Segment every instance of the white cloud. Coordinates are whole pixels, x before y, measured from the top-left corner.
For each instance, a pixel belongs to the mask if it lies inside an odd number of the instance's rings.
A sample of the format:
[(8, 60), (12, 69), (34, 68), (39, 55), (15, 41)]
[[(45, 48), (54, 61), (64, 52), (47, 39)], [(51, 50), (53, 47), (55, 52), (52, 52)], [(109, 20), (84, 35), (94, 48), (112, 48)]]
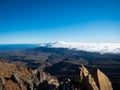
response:
[(41, 44), (40, 46), (54, 48), (66, 48), (80, 50), (91, 52), (98, 52), (102, 54), (105, 53), (120, 53), (120, 43), (93, 43), (79, 42), (70, 42), (56, 41), (58, 42), (53, 42)]

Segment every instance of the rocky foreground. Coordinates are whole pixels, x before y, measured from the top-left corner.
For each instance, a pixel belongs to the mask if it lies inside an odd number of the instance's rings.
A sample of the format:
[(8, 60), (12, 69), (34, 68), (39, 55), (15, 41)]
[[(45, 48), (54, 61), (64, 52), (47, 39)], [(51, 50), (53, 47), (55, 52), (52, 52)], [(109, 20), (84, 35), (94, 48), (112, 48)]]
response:
[(91, 72), (90, 70), (89, 72), (82, 64), (81, 66), (77, 71), (76, 69), (76, 74), (71, 78), (64, 78), (63, 81), (59, 81), (56, 77), (50, 75), (50, 74), (43, 72), (44, 71), (40, 68), (33, 70), (29, 68), (24, 68), (26, 67), (19, 66), (12, 64), (7, 63), (2, 61), (0, 61), (0, 90), (113, 90), (112, 85), (109, 79), (103, 72), (96, 68), (92, 68)]

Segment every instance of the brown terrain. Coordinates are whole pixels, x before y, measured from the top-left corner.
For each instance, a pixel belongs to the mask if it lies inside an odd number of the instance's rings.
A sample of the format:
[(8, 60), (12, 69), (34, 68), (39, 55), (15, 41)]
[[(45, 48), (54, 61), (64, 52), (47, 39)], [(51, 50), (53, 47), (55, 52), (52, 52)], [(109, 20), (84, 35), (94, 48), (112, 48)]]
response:
[[(40, 47), (38, 48), (32, 48), (16, 50), (0, 50), (0, 61), (3, 61), (8, 63), (12, 65), (14, 64), (18, 71), (19, 68), (26, 68), (31, 75), (33, 75), (29, 77), (37, 77), (33, 73), (37, 71), (42, 72), (44, 71), (45, 75), (53, 76), (57, 78), (56, 80), (59, 81), (59, 88), (63, 82), (67, 82), (68, 81), (67, 79), (71, 80), (72, 82), (72, 87), (74, 84), (73, 83), (75, 79), (76, 78), (74, 78), (76, 74), (79, 75), (76, 72), (81, 65), (82, 64), (87, 68), (90, 73), (89, 78), (92, 77), (92, 78), (94, 77), (91, 73), (93, 70), (93, 66), (100, 69), (110, 80), (112, 84), (114, 90), (119, 90), (120, 86), (120, 71), (119, 73), (120, 65), (120, 54), (106, 54), (94, 53), (89, 52), (81, 51), (70, 50), (62, 48), (48, 48)], [(33, 84), (34, 89), (32, 90), (36, 90), (39, 83), (36, 85), (37, 84)], [(95, 75), (97, 74), (99, 70), (98, 69), (94, 69), (94, 75)], [(29, 82), (32, 82), (38, 82), (39, 79), (35, 79), (35, 81), (33, 80)], [(11, 72), (16, 74), (14, 75), (19, 75), (14, 71), (16, 70), (14, 70)], [(30, 85), (28, 84), (27, 83), (27, 87), (31, 87)], [(97, 88), (98, 87), (102, 84), (97, 84)], [(4, 80), (2, 79), (1, 79), (2, 81)], [(97, 81), (97, 79), (94, 80)], [(38, 87), (40, 88), (42, 86)], [(39, 90), (41, 90), (42, 89), (38, 89)], [(26, 82), (25, 85), (26, 87)], [(62, 90), (64, 89), (59, 89)], [(2, 49), (4, 49), (3, 47)], [(20, 75), (19, 77), (21, 77)], [(28, 90), (30, 90), (29, 88)], [(72, 90), (71, 88), (70, 90)]]
[(61, 81), (59, 81), (56, 77), (52, 76), (49, 74), (44, 72), (42, 68), (38, 68), (33, 70), (32, 69), (21, 66), (16, 65), (4, 62), (5, 61), (0, 61), (0, 90), (113, 90), (112, 85), (109, 79), (103, 72), (96, 68), (92, 68), (92, 70), (88, 71), (82, 64), (76, 71), (75, 69), (76, 73), (72, 78), (65, 78)]

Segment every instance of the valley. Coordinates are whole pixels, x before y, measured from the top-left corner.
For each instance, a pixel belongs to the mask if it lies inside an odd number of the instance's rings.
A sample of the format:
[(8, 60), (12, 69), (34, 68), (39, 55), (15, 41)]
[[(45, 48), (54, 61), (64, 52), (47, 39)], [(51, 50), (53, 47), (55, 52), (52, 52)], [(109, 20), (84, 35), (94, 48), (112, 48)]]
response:
[(52, 48), (42, 47), (38, 47), (36, 48), (29, 48), (17, 50), (14, 49), (10, 50), (0, 50), (0, 59), (1, 61), (5, 61), (9, 63), (17, 65), (22, 66), (33, 69), (33, 70), (38, 68), (42, 68), (45, 72), (49, 73), (54, 76), (61, 80), (64, 78), (70, 78), (74, 76), (76, 72), (75, 70), (81, 65), (85, 65), (88, 69), (89, 70), (93, 67), (99, 68), (101, 70), (109, 77), (113, 85), (114, 90), (118, 90), (119, 87), (120, 89), (120, 71), (119, 73), (120, 67), (120, 54), (109, 54), (111, 53), (102, 54), (94, 52), (78, 51), (70, 49), (72, 50), (70, 50), (66, 48)]

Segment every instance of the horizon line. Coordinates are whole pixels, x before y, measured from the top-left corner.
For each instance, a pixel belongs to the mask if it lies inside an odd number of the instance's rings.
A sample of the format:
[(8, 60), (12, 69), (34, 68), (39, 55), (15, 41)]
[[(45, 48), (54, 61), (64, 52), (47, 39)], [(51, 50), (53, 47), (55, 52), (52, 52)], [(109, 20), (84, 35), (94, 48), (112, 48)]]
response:
[(7, 45), (20, 44), (18, 45), (23, 44), (42, 44), (49, 43), (62, 42), (66, 42), (79, 43), (120, 43), (120, 42), (114, 42), (116, 41), (112, 42), (93, 42), (83, 41), (85, 42), (81, 41), (50, 41), (48, 42), (30, 42), (24, 43), (26, 42), (18, 43), (0, 43), (0, 45)]

